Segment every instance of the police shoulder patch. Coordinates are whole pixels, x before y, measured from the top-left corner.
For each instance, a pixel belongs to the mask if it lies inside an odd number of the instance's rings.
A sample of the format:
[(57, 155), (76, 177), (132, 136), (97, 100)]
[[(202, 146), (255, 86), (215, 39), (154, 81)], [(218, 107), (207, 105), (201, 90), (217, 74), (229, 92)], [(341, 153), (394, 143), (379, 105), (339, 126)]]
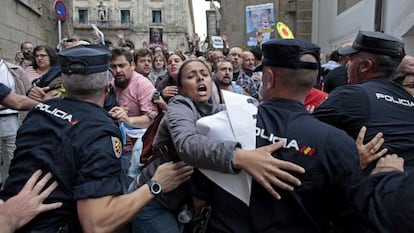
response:
[(120, 158), (122, 153), (122, 144), (120, 139), (116, 137), (111, 137), (114, 153), (116, 157), (116, 158)]

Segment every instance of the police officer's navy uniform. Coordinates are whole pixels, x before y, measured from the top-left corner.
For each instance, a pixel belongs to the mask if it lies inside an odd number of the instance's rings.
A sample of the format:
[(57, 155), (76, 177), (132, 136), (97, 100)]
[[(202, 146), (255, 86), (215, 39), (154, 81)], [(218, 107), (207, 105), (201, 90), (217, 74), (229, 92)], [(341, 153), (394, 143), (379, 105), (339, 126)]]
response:
[[(7, 199), (18, 193), (34, 171), (40, 169), (44, 172), (51, 172), (58, 183), (56, 190), (46, 199), (44, 203), (63, 202), (63, 206), (59, 208), (39, 215), (18, 232), (81, 232), (80, 224), (78, 218), (76, 204), (78, 199), (97, 198), (109, 195), (124, 194), (119, 176), (121, 172), (120, 159), (122, 145), (120, 140), (121, 136), (119, 130), (104, 109), (95, 104), (68, 98), (50, 100), (38, 104), (28, 115), (18, 132), (16, 143), (17, 148), (9, 170), (10, 175), (1, 194), (1, 199)], [(107, 69), (110, 57), (110, 53), (93, 46), (79, 46), (64, 54), (62, 63), (68, 62), (78, 56), (84, 56), (83, 51), (87, 53), (89, 57), (84, 58), (84, 62), (91, 73), (102, 72)], [(103, 63), (103, 67), (99, 67), (99, 63)], [(75, 57), (67, 58), (71, 55)]]
[[(414, 98), (398, 84), (392, 81), (389, 76), (381, 76), (366, 80), (358, 84), (339, 88), (331, 92), (327, 100), (314, 112), (314, 116), (323, 121), (336, 127), (344, 130), (352, 137), (356, 139), (359, 131), (363, 125), (367, 127), (365, 142), (369, 141), (379, 132), (383, 133), (385, 141), (383, 147), (388, 148), (388, 153), (396, 153), (405, 159), (405, 166), (408, 170), (414, 167), (414, 158), (410, 152), (414, 151)], [(396, 58), (404, 56), (403, 49), (404, 44), (397, 39), (385, 34), (377, 32), (360, 32), (357, 37), (352, 47), (349, 47), (351, 53), (359, 50), (369, 52), (376, 54), (387, 55)]]
[(348, 86), (339, 88), (331, 93), (326, 101), (315, 111), (314, 115), (319, 119), (338, 128), (345, 130), (351, 137), (356, 138), (362, 126), (367, 126), (366, 140), (372, 139), (378, 132), (382, 132), (385, 140), (384, 147), (388, 148), (388, 153), (396, 153), (404, 158), (406, 167), (414, 167), (414, 158), (411, 153), (414, 149), (414, 98), (398, 84), (394, 82), (388, 77), (380, 77), (374, 79), (365, 81), (357, 85)]
[[(384, 172), (364, 177), (353, 189), (353, 198), (354, 208), (371, 222), (373, 227), (373, 232), (380, 233), (386, 233), (395, 232), (402, 233), (414, 232), (414, 224), (413, 226), (414, 216), (413, 212), (414, 204), (414, 173), (407, 174), (399, 171), (395, 171), (391, 172)], [(362, 228), (359, 232), (363, 233), (372, 232)]]
[(354, 141), (344, 132), (321, 122), (311, 116), (301, 103), (292, 100), (282, 99), (273, 99), (259, 106), (258, 112), (257, 133), (257, 146), (264, 146), (280, 140), (286, 140), (285, 147), (274, 154), (277, 158), (295, 163), (303, 167), (307, 172), (302, 175), (295, 174), (301, 181), (303, 185), (296, 187), (294, 192), (281, 191), (282, 200), (276, 200), (259, 184), (253, 181), (251, 204), (250, 202), (252, 220), (256, 232), (327, 232), (331, 220), (338, 216), (344, 208), (346, 196), (351, 185), (358, 180), (360, 171), (358, 155)]
[[(253, 181), (250, 208), (250, 214), (254, 228), (254, 232), (289, 232), (293, 233), (308, 232), (327, 232), (330, 227), (331, 222), (344, 212), (349, 189), (360, 177), (358, 154), (354, 140), (343, 131), (319, 121), (311, 116), (300, 102), (294, 100), (275, 98), (262, 103), (258, 109), (257, 127), (256, 131), (257, 147), (271, 144), (281, 140), (285, 141), (284, 147), (273, 154), (277, 158), (295, 163), (301, 166), (307, 171), (303, 174), (293, 174), (301, 180), (302, 184), (292, 192), (277, 190), (282, 196), (282, 200), (276, 200), (257, 182)], [(319, 47), (309, 42), (298, 40), (277, 40), (264, 43), (263, 48), (264, 57), (263, 65), (291, 68), (318, 69), (318, 65), (299, 61), (300, 56), (307, 53), (319, 58)]]

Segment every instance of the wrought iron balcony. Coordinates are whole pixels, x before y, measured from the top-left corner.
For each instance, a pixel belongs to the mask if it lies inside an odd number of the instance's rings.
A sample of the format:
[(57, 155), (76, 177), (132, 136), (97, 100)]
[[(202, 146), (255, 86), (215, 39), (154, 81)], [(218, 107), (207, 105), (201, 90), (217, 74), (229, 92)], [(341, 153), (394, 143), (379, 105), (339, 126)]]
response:
[(131, 29), (133, 25), (133, 22), (131, 21), (124, 22), (122, 21), (102, 20), (97, 20), (99, 21), (75, 22), (73, 24), (74, 28), (79, 29), (90, 29), (92, 24), (98, 25), (97, 26), (101, 29)]

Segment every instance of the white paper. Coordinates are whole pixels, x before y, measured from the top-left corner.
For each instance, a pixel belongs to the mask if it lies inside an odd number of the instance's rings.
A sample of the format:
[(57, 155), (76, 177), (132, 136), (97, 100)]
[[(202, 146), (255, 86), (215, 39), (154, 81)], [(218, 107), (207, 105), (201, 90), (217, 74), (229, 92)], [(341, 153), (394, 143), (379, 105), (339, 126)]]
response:
[(213, 48), (222, 48), (224, 47), (224, 43), (222, 38), (219, 36), (211, 36), (211, 39)]
[[(223, 96), (225, 100), (227, 110), (218, 113), (211, 116), (203, 117), (197, 121), (197, 130), (201, 133), (211, 138), (223, 140), (234, 140), (240, 142), (244, 149), (255, 149), (255, 132), (256, 120), (253, 116), (257, 114), (257, 108), (254, 104), (249, 104), (247, 100), (252, 98), (250, 97), (225, 91), (223, 91)], [(248, 205), (249, 205), (250, 200), (252, 177), (242, 170), (238, 175), (226, 174), (212, 170), (200, 169), (201, 172), (222, 188)]]

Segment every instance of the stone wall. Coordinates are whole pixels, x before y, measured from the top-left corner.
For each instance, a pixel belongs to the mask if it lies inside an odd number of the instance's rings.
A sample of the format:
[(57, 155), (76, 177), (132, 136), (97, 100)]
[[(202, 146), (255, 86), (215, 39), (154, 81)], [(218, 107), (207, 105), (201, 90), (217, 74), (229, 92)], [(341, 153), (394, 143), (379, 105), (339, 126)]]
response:
[(25, 41), (29, 41), (36, 45), (46, 44), (48, 45), (55, 46), (58, 41), (57, 19), (54, 13), (54, 0), (0, 0), (0, 39), (1, 57), (10, 62), (14, 62), (14, 58), (17, 51), (20, 51), (20, 44)]

